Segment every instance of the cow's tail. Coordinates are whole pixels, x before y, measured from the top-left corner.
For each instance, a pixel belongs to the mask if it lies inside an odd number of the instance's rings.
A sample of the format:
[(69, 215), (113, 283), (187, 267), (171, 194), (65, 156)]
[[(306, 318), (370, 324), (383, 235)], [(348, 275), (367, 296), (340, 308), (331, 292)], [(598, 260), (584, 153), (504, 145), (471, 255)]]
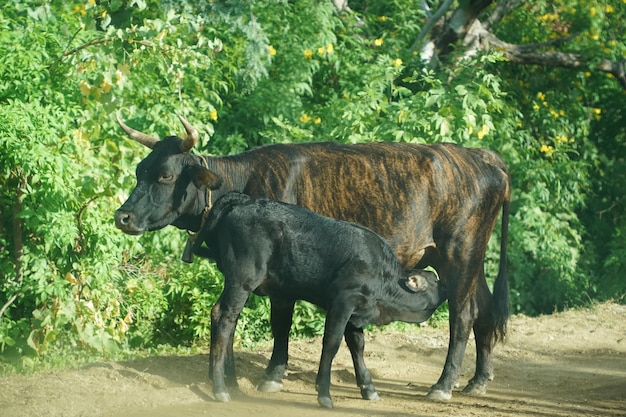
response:
[(496, 341), (504, 339), (509, 315), (509, 288), (507, 274), (507, 248), (509, 219), (510, 199), (510, 176), (502, 208), (501, 235), (500, 257), (498, 274), (493, 287), (492, 306), (492, 313), (494, 322), (495, 330), (494, 336)]

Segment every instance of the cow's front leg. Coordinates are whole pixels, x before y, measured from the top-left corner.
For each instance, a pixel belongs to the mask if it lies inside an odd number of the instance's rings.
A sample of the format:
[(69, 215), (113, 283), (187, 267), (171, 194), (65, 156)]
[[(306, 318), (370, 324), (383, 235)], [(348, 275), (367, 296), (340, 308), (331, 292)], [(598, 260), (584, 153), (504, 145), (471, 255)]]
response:
[(283, 386), (282, 380), (288, 361), (288, 349), (289, 337), (295, 301), (293, 300), (284, 300), (277, 298), (271, 298), (271, 326), (274, 342), (272, 355), (264, 375), (264, 380), (257, 386), (257, 390), (264, 392), (277, 392), (281, 390)]
[(341, 344), (342, 335), (345, 331), (349, 319), (352, 313), (352, 309), (346, 308), (349, 304), (343, 300), (336, 300), (330, 304), (334, 306), (328, 310), (325, 325), (325, 329), (323, 339), (323, 345), (320, 363), (318, 373), (316, 380), (316, 387), (318, 394), (318, 404), (327, 408), (333, 408), (333, 402), (330, 393), (331, 365), (334, 358)]
[(348, 323), (346, 327), (344, 335), (351, 354), (354, 366), (357, 386), (360, 388), (362, 398), (368, 400), (378, 400), (380, 399), (373, 384), (370, 372), (366, 366), (364, 360), (364, 343), (365, 345), (363, 330), (362, 328), (358, 328)]
[(237, 291), (227, 288), (225, 288), (217, 303), (213, 307), (211, 313), (210, 369), (210, 375), (213, 386), (213, 393), (216, 399), (221, 402), (229, 402), (231, 398), (227, 388), (226, 381), (228, 379), (229, 385), (236, 385), (236, 379), (234, 365), (234, 360), (232, 351), (233, 335), (235, 330), (239, 315), (248, 297), (249, 293), (242, 290)]

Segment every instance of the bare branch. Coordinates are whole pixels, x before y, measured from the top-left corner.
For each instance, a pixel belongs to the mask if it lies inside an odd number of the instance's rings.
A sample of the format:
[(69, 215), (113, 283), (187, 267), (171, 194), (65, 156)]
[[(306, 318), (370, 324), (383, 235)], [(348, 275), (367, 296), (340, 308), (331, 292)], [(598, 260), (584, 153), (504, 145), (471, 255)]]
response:
[[(484, 49), (497, 50), (502, 52), (504, 56), (512, 62), (528, 65), (541, 65), (568, 68), (571, 69), (586, 69), (608, 73), (612, 74), (618, 81), (626, 91), (626, 59), (618, 62), (604, 59), (597, 63), (591, 62), (581, 54), (555, 51), (529, 52), (547, 44), (521, 45), (516, 45), (504, 42), (488, 31), (481, 32), (481, 44)], [(563, 42), (570, 37), (559, 39)]]
[(62, 56), (65, 57), (72, 55), (82, 50), (92, 46), (102, 44), (108, 42), (110, 39), (106, 37), (105, 38), (101, 38), (95, 39), (79, 46), (69, 51), (65, 51)]
[(508, 13), (514, 8), (518, 6), (523, 0), (510, 0), (506, 1), (500, 1), (495, 8), (489, 17), (483, 23), (483, 27), (488, 31), (494, 23), (498, 22)]
[(451, 52), (456, 44), (460, 40), (464, 40), (476, 21), (479, 14), (491, 4), (494, 0), (469, 0), (471, 1), (461, 2), (462, 5), (455, 10), (447, 21), (443, 31), (437, 40), (436, 45), (436, 49), (440, 55), (445, 55)]
[(418, 35), (410, 49), (411, 54), (419, 47), (423, 40), (426, 36), (431, 30), (437, 22), (448, 10), (453, 4), (453, 0), (445, 0), (441, 6), (430, 18), (423, 27), (421, 31)]
[(348, 11), (350, 10), (348, 4), (348, 0), (332, 0), (333, 5), (336, 7), (339, 12)]
[(427, 18), (430, 19), (432, 18), (432, 13), (430, 9), (430, 7), (427, 2), (427, 0), (422, 0), (420, 6), (420, 10), (421, 8), (424, 12)]

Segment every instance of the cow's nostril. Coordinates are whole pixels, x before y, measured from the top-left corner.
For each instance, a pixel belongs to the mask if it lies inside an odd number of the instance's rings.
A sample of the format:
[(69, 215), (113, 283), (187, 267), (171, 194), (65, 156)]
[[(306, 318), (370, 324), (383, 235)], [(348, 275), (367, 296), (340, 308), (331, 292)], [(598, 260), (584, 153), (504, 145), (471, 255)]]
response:
[(117, 211), (115, 214), (115, 218), (116, 224), (118, 227), (123, 226), (127, 226), (132, 223), (131, 222), (131, 214), (128, 212), (121, 211)]

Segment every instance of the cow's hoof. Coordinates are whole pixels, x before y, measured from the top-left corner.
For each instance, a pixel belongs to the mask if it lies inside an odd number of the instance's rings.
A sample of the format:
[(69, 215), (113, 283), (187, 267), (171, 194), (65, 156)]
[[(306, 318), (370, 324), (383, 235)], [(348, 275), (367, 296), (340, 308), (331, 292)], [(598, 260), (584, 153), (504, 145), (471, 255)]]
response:
[(451, 392), (447, 392), (439, 389), (431, 389), (427, 395), (427, 398), (432, 401), (444, 402), (445, 401), (450, 401), (452, 397), (452, 393)]
[(380, 400), (380, 398), (378, 394), (374, 388), (372, 387), (363, 387), (365, 388), (361, 388), (361, 395), (363, 399), (372, 401), (376, 401)]
[(215, 399), (220, 402), (230, 402), (231, 400), (230, 394), (227, 392), (223, 392), (219, 393), (214, 393)]
[(461, 391), (465, 394), (472, 395), (476, 396), (485, 395), (487, 391), (486, 386), (485, 384), (480, 384), (471, 382)]
[(269, 393), (273, 393), (278, 392), (283, 388), (283, 383), (281, 382), (273, 381), (269, 380), (265, 380), (257, 386), (257, 390), (261, 392)]
[(318, 397), (318, 404), (323, 407), (331, 409), (332, 407), (333, 409), (333, 402), (331, 398), (329, 397)]

